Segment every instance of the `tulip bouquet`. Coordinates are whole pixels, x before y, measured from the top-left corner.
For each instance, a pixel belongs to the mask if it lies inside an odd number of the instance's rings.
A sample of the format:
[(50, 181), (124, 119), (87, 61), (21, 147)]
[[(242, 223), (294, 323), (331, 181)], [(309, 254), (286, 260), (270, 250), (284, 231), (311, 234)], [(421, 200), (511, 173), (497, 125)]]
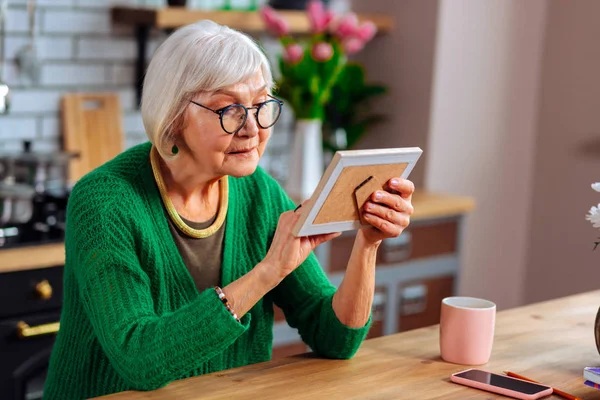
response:
[(278, 82), (278, 95), (286, 100), (291, 105), (297, 119), (316, 119), (323, 120), (326, 107), (331, 97), (331, 91), (348, 63), (347, 57), (360, 51), (376, 35), (377, 26), (369, 20), (360, 24), (355, 13), (348, 13), (344, 15), (336, 15), (331, 11), (326, 9), (320, 0), (311, 0), (307, 7), (307, 14), (310, 25), (310, 35), (303, 40), (299, 40), (291, 35), (288, 23), (278, 12), (267, 6), (261, 8), (260, 12), (268, 31), (280, 41), (283, 51), (279, 59), (279, 68), (281, 76)]

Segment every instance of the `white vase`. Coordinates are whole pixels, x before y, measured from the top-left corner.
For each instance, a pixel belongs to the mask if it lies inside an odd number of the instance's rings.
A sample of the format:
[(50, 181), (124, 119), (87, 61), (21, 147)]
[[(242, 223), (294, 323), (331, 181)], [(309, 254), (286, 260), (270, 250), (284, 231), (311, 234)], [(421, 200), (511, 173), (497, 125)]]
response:
[(322, 123), (320, 119), (302, 119), (296, 121), (291, 158), (289, 164), (289, 171), (285, 189), (289, 196), (298, 204), (310, 197), (316, 188), (320, 180), (323, 173)]

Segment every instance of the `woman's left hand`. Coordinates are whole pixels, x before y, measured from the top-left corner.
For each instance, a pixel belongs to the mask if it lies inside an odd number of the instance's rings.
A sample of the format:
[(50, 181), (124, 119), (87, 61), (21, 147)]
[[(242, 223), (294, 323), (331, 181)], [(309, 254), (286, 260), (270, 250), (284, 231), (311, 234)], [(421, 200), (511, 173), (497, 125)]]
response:
[(399, 236), (402, 232), (410, 223), (410, 217), (414, 210), (412, 204), (412, 195), (414, 191), (414, 185), (411, 181), (400, 178), (393, 178), (388, 181), (383, 190), (379, 190), (373, 193), (363, 207), (363, 217), (372, 227), (360, 229), (368, 243), (378, 245), (383, 239)]

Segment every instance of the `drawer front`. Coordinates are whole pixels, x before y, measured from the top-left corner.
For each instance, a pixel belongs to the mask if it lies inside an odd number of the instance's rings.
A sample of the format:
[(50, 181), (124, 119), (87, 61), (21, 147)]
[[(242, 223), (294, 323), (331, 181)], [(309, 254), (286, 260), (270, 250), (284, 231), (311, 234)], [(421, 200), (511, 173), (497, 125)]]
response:
[(441, 304), (442, 300), (446, 297), (452, 296), (454, 291), (454, 284), (455, 280), (454, 276), (442, 276), (424, 280), (401, 284), (399, 288), (399, 306), (398, 330), (400, 332), (438, 324), (440, 320)]
[(10, 272), (0, 274), (0, 318), (48, 310), (57, 309), (62, 306), (63, 290), (63, 266), (44, 268), (40, 269)]
[[(458, 246), (458, 221), (454, 220), (428, 224), (412, 224), (397, 238), (387, 239), (383, 241), (378, 251), (377, 262), (378, 267), (423, 258), (456, 253)], [(347, 265), (355, 239), (355, 235), (345, 235), (330, 241), (329, 272), (335, 272), (344, 271)]]
[(43, 390), (46, 371), (56, 336), (57, 323), (60, 317), (59, 310), (45, 313), (38, 313), (34, 315), (24, 315), (16, 318), (0, 319), (0, 398), (8, 400), (38, 399)]

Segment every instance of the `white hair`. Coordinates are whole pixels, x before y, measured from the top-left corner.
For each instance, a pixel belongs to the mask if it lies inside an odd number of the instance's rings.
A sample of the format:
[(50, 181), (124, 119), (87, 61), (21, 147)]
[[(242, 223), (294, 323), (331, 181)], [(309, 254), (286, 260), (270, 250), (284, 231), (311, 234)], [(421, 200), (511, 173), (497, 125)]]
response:
[(189, 98), (201, 92), (212, 92), (248, 79), (260, 70), (270, 93), (274, 84), (268, 59), (257, 43), (248, 36), (236, 30), (220, 25), (208, 20), (202, 20), (179, 29), (169, 36), (158, 48), (150, 61), (144, 80), (141, 107), (142, 120), (149, 139), (164, 158), (172, 155), (170, 149), (174, 142), (174, 137), (183, 127), (183, 115)]

